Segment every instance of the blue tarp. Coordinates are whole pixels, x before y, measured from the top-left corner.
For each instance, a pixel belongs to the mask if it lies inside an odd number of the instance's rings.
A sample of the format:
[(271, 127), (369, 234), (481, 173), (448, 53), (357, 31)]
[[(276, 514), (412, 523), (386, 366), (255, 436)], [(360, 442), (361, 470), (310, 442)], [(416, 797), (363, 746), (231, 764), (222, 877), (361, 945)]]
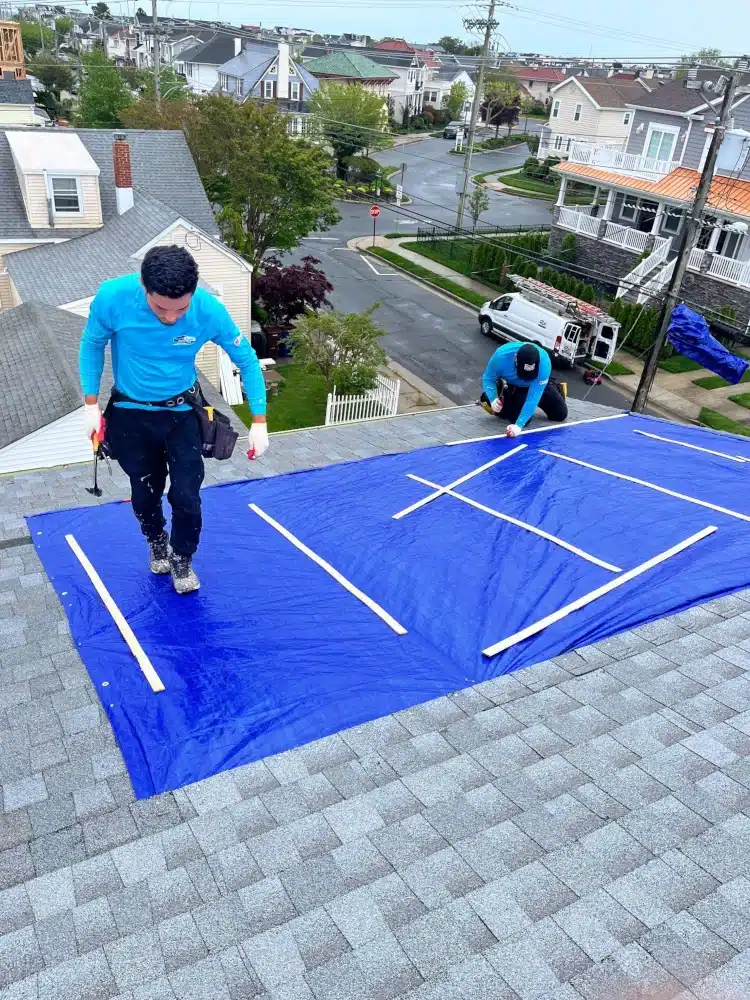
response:
[[(524, 436), (527, 449), (459, 487), (464, 495), (543, 529), (624, 570), (636, 566), (712, 523), (720, 530), (696, 546), (491, 660), (480, 651), (613, 578), (613, 574), (555, 545), (446, 495), (396, 522), (392, 515), (431, 491), (408, 477), (408, 472), (445, 485), (519, 444), (506, 438), (455, 447), (438, 447), (283, 476), (212, 487), (203, 492), (205, 531), (196, 562), (203, 589), (188, 597), (175, 596), (169, 579), (149, 576), (144, 545), (127, 502), (55, 512), (28, 519), (37, 549), (66, 610), (74, 639), (115, 731), (138, 798), (161, 792), (548, 658), (750, 584), (750, 523), (540, 453), (546, 448), (750, 515), (749, 466), (635, 434), (637, 428), (750, 459), (750, 442), (647, 418), (629, 417)], [(71, 532), (102, 577), (167, 687), (154, 695), (64, 538)], [(247, 506), (256, 503), (385, 609), (409, 631), (401, 637)]]
[(747, 370), (750, 363), (747, 359), (733, 354), (711, 334), (706, 320), (698, 313), (681, 304), (674, 309), (667, 333), (668, 340), (679, 353), (697, 362), (709, 370), (721, 376), (731, 384), (738, 384)]

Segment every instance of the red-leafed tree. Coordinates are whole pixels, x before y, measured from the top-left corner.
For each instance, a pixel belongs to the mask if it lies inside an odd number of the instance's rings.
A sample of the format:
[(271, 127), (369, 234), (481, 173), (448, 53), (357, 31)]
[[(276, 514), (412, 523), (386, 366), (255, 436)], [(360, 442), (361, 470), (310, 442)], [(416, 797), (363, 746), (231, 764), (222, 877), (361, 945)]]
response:
[(269, 323), (289, 329), (294, 320), (305, 313), (307, 309), (333, 308), (328, 298), (334, 287), (328, 280), (324, 272), (316, 266), (321, 262), (312, 256), (303, 257), (301, 265), (295, 264), (284, 266), (279, 258), (273, 256), (265, 259), (261, 271), (253, 283), (256, 297), (265, 311)]

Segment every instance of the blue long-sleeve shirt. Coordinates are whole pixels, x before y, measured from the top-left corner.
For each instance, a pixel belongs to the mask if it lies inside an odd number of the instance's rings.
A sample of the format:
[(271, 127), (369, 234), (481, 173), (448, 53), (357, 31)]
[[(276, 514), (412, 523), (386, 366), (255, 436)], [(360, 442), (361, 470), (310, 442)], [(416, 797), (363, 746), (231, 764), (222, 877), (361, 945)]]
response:
[(539, 371), (537, 379), (530, 383), (518, 377), (515, 366), (515, 356), (524, 344), (515, 342), (501, 345), (491, 357), (483, 376), (482, 383), (484, 392), (491, 404), (498, 398), (497, 383), (501, 378), (511, 385), (528, 388), (528, 395), (515, 424), (522, 429), (532, 417), (550, 377), (551, 371), (551, 362), (546, 351), (539, 349), (540, 361)]
[(80, 378), (84, 396), (99, 394), (107, 343), (111, 342), (112, 362), (116, 389), (132, 399), (146, 402), (169, 399), (193, 385), (197, 377), (195, 361), (197, 353), (206, 342), (213, 341), (221, 347), (240, 370), (251, 411), (255, 416), (266, 413), (266, 393), (262, 372), (256, 353), (235, 324), (224, 305), (207, 291), (198, 287), (186, 313), (171, 325), (162, 323), (149, 307), (144, 289), (136, 273), (102, 283), (91, 305), (88, 320), (82, 336), (79, 354)]

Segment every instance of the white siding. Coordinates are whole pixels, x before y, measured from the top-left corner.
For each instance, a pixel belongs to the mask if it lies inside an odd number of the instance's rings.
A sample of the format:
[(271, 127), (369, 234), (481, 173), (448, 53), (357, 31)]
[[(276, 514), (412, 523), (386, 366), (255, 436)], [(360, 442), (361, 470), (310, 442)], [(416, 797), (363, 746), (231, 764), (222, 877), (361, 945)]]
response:
[(196, 357), (196, 365), (203, 376), (219, 391), (221, 391), (220, 362), (220, 352), (218, 346), (212, 342), (208, 342), (201, 348)]
[(4, 474), (93, 461), (91, 443), (85, 437), (82, 407), (64, 417), (0, 450), (0, 474)]
[(66, 311), (88, 319), (90, 303), (93, 301), (93, 295), (91, 297), (66, 304), (60, 307)]
[[(591, 98), (572, 79), (568, 84), (555, 91), (552, 98), (554, 110), (555, 101), (559, 101), (559, 113), (554, 119), (551, 112), (548, 124), (551, 131), (549, 146), (549, 155), (565, 157), (567, 153), (568, 140), (590, 142), (597, 142), (603, 145), (624, 149), (629, 131), (629, 125), (623, 125), (626, 109), (614, 111), (602, 111), (597, 108)], [(575, 112), (578, 105), (581, 105), (579, 121), (575, 121)], [(557, 137), (561, 137), (561, 147), (557, 143)]]
[(34, 105), (0, 104), (0, 125), (34, 125), (35, 121), (34, 109)]

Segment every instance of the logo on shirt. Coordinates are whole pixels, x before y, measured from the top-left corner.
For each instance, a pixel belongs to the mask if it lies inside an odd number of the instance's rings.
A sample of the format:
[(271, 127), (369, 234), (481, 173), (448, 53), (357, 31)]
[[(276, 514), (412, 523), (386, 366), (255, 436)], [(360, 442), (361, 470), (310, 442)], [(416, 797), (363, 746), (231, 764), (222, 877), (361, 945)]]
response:
[(233, 342), (233, 343), (235, 347), (239, 347), (242, 342), (243, 338), (242, 334), (241, 334), (237, 336), (237, 337)]
[(196, 338), (188, 335), (179, 335), (172, 340), (175, 345), (191, 345), (196, 342)]

